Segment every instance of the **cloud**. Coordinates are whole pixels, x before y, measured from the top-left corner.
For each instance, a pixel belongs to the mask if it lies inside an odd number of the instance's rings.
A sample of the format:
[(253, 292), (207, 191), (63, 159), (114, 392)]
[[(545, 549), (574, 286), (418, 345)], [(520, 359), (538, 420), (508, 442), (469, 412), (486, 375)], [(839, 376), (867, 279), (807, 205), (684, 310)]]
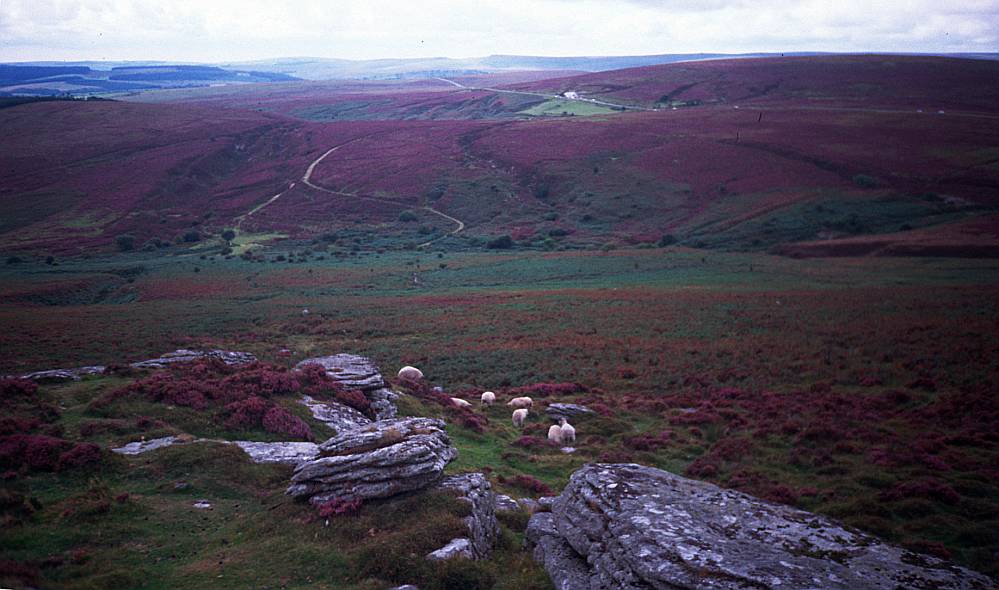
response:
[(866, 0), (782, 0), (480, 0), (474, 3), (457, 0), (394, 1), (384, 0), (298, 0), (293, 6), (268, 0), (3, 0), (0, 4), (0, 61), (39, 59), (147, 59), (222, 61), (285, 56), (311, 56), (357, 58), (442, 56), (465, 57), (493, 54), (585, 55), (818, 50), (827, 51), (999, 51), (999, 0), (967, 0), (957, 3), (923, 0), (876, 1)]

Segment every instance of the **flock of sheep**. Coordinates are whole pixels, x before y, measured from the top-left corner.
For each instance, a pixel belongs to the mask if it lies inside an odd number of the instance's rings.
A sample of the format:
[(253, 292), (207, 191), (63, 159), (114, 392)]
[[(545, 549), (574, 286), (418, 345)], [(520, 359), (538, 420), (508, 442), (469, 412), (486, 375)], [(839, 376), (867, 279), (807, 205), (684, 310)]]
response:
[[(548, 440), (560, 445), (575, 442), (576, 436), (575, 428), (564, 418), (559, 418), (559, 424), (552, 424), (548, 431)], [(512, 415), (513, 425), (518, 428), (523, 428), (530, 410), (534, 403), (532, 398), (524, 396), (511, 399), (506, 405), (514, 408)], [(410, 366), (404, 366), (398, 373), (399, 379), (409, 381), (420, 381), (423, 377), (423, 373), (417, 368)], [(496, 401), (496, 393), (489, 391), (484, 391), (480, 397), (483, 406), (492, 406)], [(468, 408), (473, 407), (471, 403), (461, 398), (451, 397), (451, 401), (455, 406)]]

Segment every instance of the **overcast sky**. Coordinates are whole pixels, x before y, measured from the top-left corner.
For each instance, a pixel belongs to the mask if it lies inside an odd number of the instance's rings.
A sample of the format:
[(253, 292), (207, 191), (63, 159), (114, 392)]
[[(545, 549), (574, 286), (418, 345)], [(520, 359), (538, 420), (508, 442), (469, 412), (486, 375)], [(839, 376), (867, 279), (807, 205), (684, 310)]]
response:
[(548, 55), (631, 55), (656, 53), (791, 51), (999, 52), (999, 0), (524, 0), (297, 0), (292, 3), (279, 0), (0, 0), (0, 61), (153, 59), (187, 61), (233, 61), (285, 56), (334, 57), (356, 59), (388, 57), (469, 57), (493, 54)]

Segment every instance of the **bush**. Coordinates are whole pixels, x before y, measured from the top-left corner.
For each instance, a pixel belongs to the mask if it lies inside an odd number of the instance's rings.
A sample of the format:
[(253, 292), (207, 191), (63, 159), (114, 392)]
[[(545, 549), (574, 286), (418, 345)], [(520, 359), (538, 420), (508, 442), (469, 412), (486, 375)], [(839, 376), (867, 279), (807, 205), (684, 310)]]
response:
[(320, 517), (325, 518), (329, 518), (338, 516), (354, 514), (358, 512), (362, 504), (361, 499), (346, 500), (335, 498), (318, 506), (318, 512)]
[(678, 240), (671, 234), (664, 234), (659, 241), (658, 244), (659, 247), (666, 247), (675, 244)]
[(879, 185), (878, 181), (873, 177), (869, 175), (863, 174), (858, 174), (853, 177), (853, 182), (858, 186), (864, 188), (874, 188)]
[(80, 467), (101, 462), (101, 450), (97, 445), (89, 443), (80, 443), (75, 445), (72, 449), (61, 454), (58, 459), (57, 470), (61, 470)]
[(201, 239), (201, 233), (195, 230), (191, 230), (183, 234), (182, 238), (183, 242), (190, 243), (199, 242)]
[(134, 250), (136, 240), (134, 236), (129, 234), (122, 234), (115, 237), (115, 243), (119, 250), (123, 252)]
[(221, 238), (227, 242), (231, 242), (236, 236), (236, 232), (232, 229), (226, 229), (221, 232)]
[(4, 400), (15, 397), (28, 397), (33, 395), (37, 392), (38, 386), (32, 381), (24, 379), (13, 378), (11, 379), (0, 379), (0, 400)]
[(305, 422), (296, 416), (293, 415), (283, 408), (274, 405), (263, 415), (262, 424), (266, 431), (277, 434), (285, 434), (294, 438), (309, 441), (313, 440), (311, 430)]
[(36, 435), (14, 435), (0, 438), (0, 467), (18, 470), (22, 468), (41, 471), (52, 471), (57, 470), (61, 454), (69, 449), (71, 444), (64, 440), (52, 437)]
[(510, 235), (503, 235), (490, 240), (487, 244), (487, 248), (492, 249), (511, 249), (514, 245), (514, 241)]
[(413, 212), (408, 210), (404, 210), (399, 214), (398, 219), (401, 222), (414, 222), (418, 220), (417, 215)]

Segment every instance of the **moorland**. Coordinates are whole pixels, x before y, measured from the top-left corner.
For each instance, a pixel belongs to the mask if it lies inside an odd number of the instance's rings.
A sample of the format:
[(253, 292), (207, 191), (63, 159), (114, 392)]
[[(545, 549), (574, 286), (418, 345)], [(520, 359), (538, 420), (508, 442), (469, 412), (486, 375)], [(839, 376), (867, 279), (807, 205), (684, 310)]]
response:
[[(452, 498), (430, 494), (371, 504), (326, 526), (311, 507), (285, 498), (289, 467), (253, 464), (232, 447), (188, 445), (137, 457), (111, 456), (107, 447), (162, 435), (277, 440), (262, 424), (229, 420), (226, 408), (126, 394), (151, 375), (121, 366), (180, 347), (250, 351), (263, 361), (240, 378), (249, 392), (306, 357), (343, 352), (367, 355), (388, 374), (412, 364), (453, 396), (475, 399), (482, 390), (586, 404), (599, 415), (579, 425), (575, 454), (547, 445), (542, 418), (515, 430), (505, 406), (462, 412), (418, 397), (405, 398), (400, 409), (412, 415), (445, 415), (460, 455), (447, 471), (486, 470), (498, 490), (517, 497), (554, 493), (587, 461), (639, 462), (823, 514), (921, 552), (935, 554), (995, 576), (999, 541), (999, 385), (999, 108), (989, 82), (999, 76), (999, 63), (967, 59), (893, 56), (815, 56), (681, 63), (584, 74), (526, 72), (386, 81), (297, 81), (132, 91), (90, 100), (13, 101), (1, 105), (0, 203), (0, 375), (91, 364), (116, 366), (105, 374), (61, 385), (3, 381), (1, 435), (9, 450), (35, 436), (37, 462), (3, 451), (3, 583), (60, 587), (292, 587), (381, 588), (408, 582), (424, 587), (548, 588), (548, 578), (520, 546), (526, 518), (503, 517), (500, 547), (491, 561), (429, 567), (420, 557), (453, 537), (463, 512)], [(308, 425), (307, 437), (324, 440), (330, 432), (295, 401), (296, 391), (271, 386), (267, 399)], [(182, 368), (167, 370), (165, 380), (206, 379)], [(212, 498), (213, 512), (192, 511), (195, 498)]]

